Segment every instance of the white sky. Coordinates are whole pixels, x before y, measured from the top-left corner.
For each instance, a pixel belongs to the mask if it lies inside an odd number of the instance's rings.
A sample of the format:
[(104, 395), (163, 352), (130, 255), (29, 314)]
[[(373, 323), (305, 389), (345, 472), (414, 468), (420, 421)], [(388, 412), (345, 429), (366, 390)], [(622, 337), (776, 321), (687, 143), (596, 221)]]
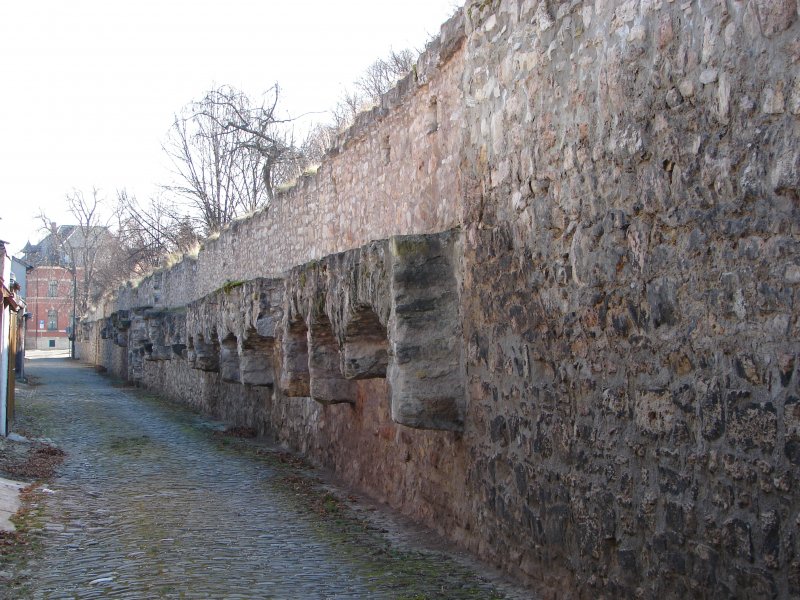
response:
[(0, 234), (11, 254), (17, 254), (28, 240), (39, 240), (37, 216), (41, 209), (59, 223), (71, 223), (63, 197), (74, 188), (89, 192), (94, 185), (111, 201), (123, 186), (143, 200), (169, 180), (162, 145), (175, 113), (216, 85), (229, 84), (255, 96), (278, 82), (282, 89), (282, 107), (293, 115), (332, 109), (341, 94), (369, 64), (392, 49), (419, 48), (460, 5), (459, 0), (350, 1), (314, 0), (137, 0), (25, 0), (0, 3), (0, 228)]

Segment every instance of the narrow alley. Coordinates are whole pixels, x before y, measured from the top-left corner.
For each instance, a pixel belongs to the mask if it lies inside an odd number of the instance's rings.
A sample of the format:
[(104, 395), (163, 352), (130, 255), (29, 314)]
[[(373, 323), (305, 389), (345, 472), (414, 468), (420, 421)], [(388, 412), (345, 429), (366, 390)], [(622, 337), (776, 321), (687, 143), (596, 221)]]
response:
[(90, 367), (62, 357), (28, 361), (29, 373), (37, 383), (17, 409), (68, 455), (55, 480), (46, 487), (36, 551), (18, 588), (0, 592), (10, 598), (476, 598), (521, 597), (519, 590), (501, 583), (491, 583), (463, 560), (441, 551), (421, 548), (377, 524), (374, 510), (341, 501), (293, 459), (254, 440), (223, 435), (223, 425), (95, 373)]

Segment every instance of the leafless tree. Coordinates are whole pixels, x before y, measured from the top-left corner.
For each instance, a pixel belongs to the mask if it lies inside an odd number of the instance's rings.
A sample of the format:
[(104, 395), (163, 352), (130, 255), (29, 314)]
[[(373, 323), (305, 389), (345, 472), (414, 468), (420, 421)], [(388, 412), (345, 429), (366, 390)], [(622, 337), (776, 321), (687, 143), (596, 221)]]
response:
[(332, 148), (335, 143), (337, 133), (339, 129), (336, 125), (326, 125), (318, 124), (311, 129), (300, 147), (300, 150), (306, 162), (306, 166), (319, 165), (326, 153)]
[(333, 126), (338, 131), (342, 131), (353, 123), (356, 115), (367, 107), (364, 97), (355, 90), (346, 90), (331, 112), (332, 116)]
[(71, 235), (67, 245), (74, 252), (72, 264), (81, 267), (83, 273), (80, 300), (78, 306), (79, 314), (85, 312), (88, 307), (92, 293), (101, 293), (101, 286), (96, 285), (95, 277), (98, 270), (104, 262), (108, 262), (111, 257), (111, 248), (108, 243), (110, 239), (108, 220), (103, 217), (101, 211), (101, 201), (97, 188), (92, 188), (91, 197), (87, 198), (81, 190), (75, 190), (66, 196), (70, 211), (77, 223), (77, 231)]
[(370, 103), (375, 104), (379, 103), (381, 96), (392, 88), (399, 80), (410, 72), (416, 59), (415, 53), (407, 49), (398, 52), (390, 51), (386, 58), (376, 60), (370, 65), (356, 82), (356, 87), (364, 98)]
[(165, 149), (172, 162), (178, 182), (166, 188), (186, 199), (194, 210), (205, 234), (216, 232), (238, 215), (245, 214), (266, 205), (273, 197), (276, 186), (297, 176), (302, 165), (302, 156), (287, 133), (288, 119), (279, 119), (277, 110), (279, 90), (277, 84), (265, 93), (259, 104), (253, 103), (246, 94), (227, 86), (218, 88), (207, 93), (203, 99), (186, 107), (181, 115), (176, 116)]
[(44, 231), (49, 234), (48, 248), (44, 249), (47, 255), (40, 258), (44, 263), (60, 266), (71, 270), (76, 277), (77, 292), (76, 297), (77, 314), (82, 314), (88, 307), (91, 301), (103, 292), (104, 284), (99, 276), (104, 269), (103, 265), (112, 260), (114, 249), (114, 241), (108, 227), (109, 221), (103, 214), (102, 208), (103, 202), (98, 189), (94, 188), (89, 196), (77, 189), (66, 195), (66, 200), (69, 211), (75, 221), (74, 225), (58, 227), (42, 212), (39, 217)]
[(152, 198), (143, 206), (134, 196), (123, 189), (117, 191), (117, 202), (116, 206), (119, 271), (133, 274), (140, 274), (161, 266), (168, 255), (188, 253), (198, 242), (198, 236), (188, 215), (177, 212), (175, 204), (166, 200), (162, 197)]
[(257, 102), (235, 88), (224, 86), (209, 91), (201, 100), (189, 104), (175, 119), (164, 147), (172, 163), (176, 182), (165, 188), (187, 201), (194, 221), (193, 227), (206, 236), (218, 231), (237, 216), (249, 213), (266, 205), (273, 199), (277, 187), (298, 177), (309, 165), (317, 163), (333, 143), (336, 133), (352, 123), (357, 113), (379, 102), (382, 95), (411, 70), (416, 56), (412, 51), (389, 52), (388, 57), (374, 61), (332, 112), (333, 124), (315, 127), (299, 148), (292, 137), (290, 126), (292, 119), (280, 117), (278, 106), (280, 90), (276, 83)]
[(418, 53), (407, 49), (399, 51), (391, 51), (386, 57), (374, 61), (354, 83), (351, 89), (346, 90), (332, 112), (333, 127), (340, 131), (352, 124), (357, 114), (380, 103), (382, 95), (389, 91), (398, 81), (412, 70)]
[(99, 299), (105, 291), (116, 287), (132, 277), (142, 275), (166, 264), (170, 257), (190, 252), (198, 244), (198, 237), (188, 216), (177, 212), (174, 204), (162, 198), (152, 199), (143, 206), (124, 189), (117, 192), (116, 204), (112, 207), (96, 188), (89, 195), (75, 189), (66, 196), (68, 208), (76, 224), (57, 226), (43, 213), (39, 217), (47, 240), (38, 251), (38, 263), (60, 266), (75, 272), (77, 276), (77, 308), (80, 315), (93, 302)]
[(305, 139), (300, 146), (301, 162), (304, 168), (310, 165), (319, 164), (326, 153), (335, 143), (337, 134), (351, 125), (359, 113), (380, 103), (382, 95), (389, 91), (398, 81), (412, 70), (418, 53), (410, 50), (403, 50), (398, 52), (391, 50), (387, 57), (374, 61), (355, 82), (351, 88), (345, 90), (340, 99), (330, 112), (331, 120), (328, 124), (317, 124), (310, 129)]

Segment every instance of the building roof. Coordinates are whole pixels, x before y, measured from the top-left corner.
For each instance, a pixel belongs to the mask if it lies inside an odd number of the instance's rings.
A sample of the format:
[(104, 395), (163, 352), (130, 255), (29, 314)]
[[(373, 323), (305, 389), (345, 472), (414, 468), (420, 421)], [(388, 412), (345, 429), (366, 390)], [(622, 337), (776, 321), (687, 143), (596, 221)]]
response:
[(88, 243), (108, 234), (108, 228), (103, 226), (93, 226), (85, 230), (77, 225), (58, 225), (52, 224), (52, 231), (35, 245), (28, 241), (22, 251), (22, 256), (19, 260), (31, 266), (69, 266), (70, 262), (69, 252), (63, 247), (68, 245), (71, 250), (87, 247)]

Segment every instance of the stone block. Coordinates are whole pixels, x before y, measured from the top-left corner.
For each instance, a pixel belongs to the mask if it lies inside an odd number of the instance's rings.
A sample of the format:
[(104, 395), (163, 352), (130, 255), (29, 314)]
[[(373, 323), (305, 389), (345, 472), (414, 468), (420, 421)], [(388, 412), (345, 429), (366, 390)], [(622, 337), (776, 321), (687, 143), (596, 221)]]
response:
[(294, 323), (288, 324), (284, 331), (281, 348), (281, 361), (282, 365), (279, 382), (281, 391), (286, 397), (308, 397), (310, 393), (310, 381), (309, 370), (307, 328), (303, 321), (295, 321)]
[(243, 348), (239, 360), (239, 367), (242, 384), (258, 386), (274, 386), (274, 370), (271, 353), (266, 352), (258, 349), (251, 349)]
[(194, 338), (190, 338), (187, 350), (187, 357), (191, 367), (199, 370), (213, 372), (219, 371), (219, 362), (220, 356), (219, 349), (219, 345), (215, 335), (209, 336), (212, 338), (207, 343), (204, 334), (197, 334)]
[(334, 336), (330, 321), (324, 316), (318, 315), (312, 323), (309, 339), (310, 343), (310, 350), (308, 354), (308, 364), (310, 384), (310, 396), (315, 400), (324, 404), (341, 403), (345, 402), (354, 403), (356, 391), (354, 382), (345, 378), (340, 369), (341, 360), (338, 344)]
[(355, 403), (356, 397), (356, 391), (355, 382), (339, 377), (312, 377), (310, 379), (310, 390), (309, 395), (315, 400), (323, 404), (350, 403)]
[(455, 231), (444, 234), (424, 236), (396, 236), (390, 240), (392, 313), (389, 321), (390, 360), (387, 372), (392, 391), (392, 419), (401, 424), (418, 428), (459, 430), (463, 428), (465, 404), (464, 361), (460, 333), (461, 327), (459, 307), (459, 258), (456, 249), (460, 243), (460, 233)]
[(239, 363), (240, 363), (236, 339), (234, 335), (229, 335), (221, 342), (219, 350), (219, 370), (222, 381), (233, 383), (240, 383), (240, 372)]
[(728, 425), (727, 436), (730, 441), (737, 446), (749, 450), (758, 448), (766, 452), (772, 452), (777, 440), (777, 420), (775, 407), (771, 403), (761, 404), (752, 403), (742, 407), (732, 408)]
[(350, 317), (347, 323), (343, 345), (342, 366), (342, 372), (347, 379), (365, 379), (386, 377), (386, 373), (389, 360), (388, 351), (388, 334), (385, 327), (381, 324), (377, 314), (369, 307), (362, 306), (356, 309)]
[(772, 37), (788, 29), (794, 22), (797, 18), (797, 14), (798, 10), (796, 0), (755, 0), (755, 4), (762, 32), (767, 37)]

